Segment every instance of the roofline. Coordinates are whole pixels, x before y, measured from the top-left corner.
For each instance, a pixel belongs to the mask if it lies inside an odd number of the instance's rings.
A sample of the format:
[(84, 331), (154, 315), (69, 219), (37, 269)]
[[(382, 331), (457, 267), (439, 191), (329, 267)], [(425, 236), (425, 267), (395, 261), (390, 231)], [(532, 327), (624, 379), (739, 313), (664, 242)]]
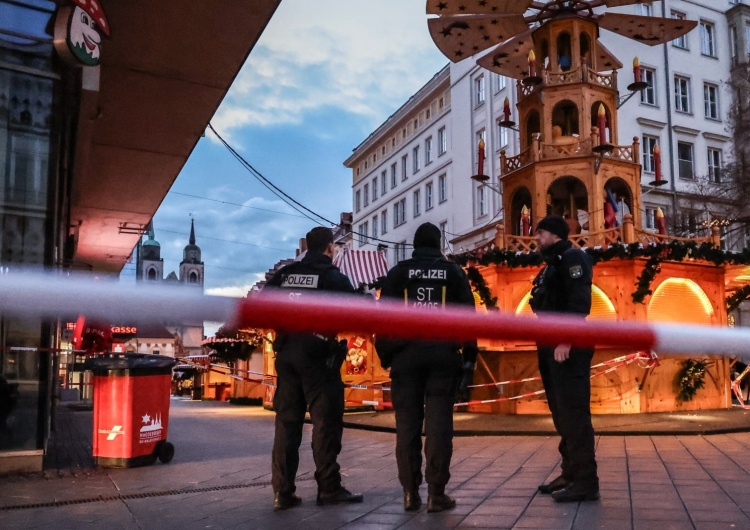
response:
[(425, 95), (433, 91), (441, 83), (450, 79), (450, 64), (447, 64), (416, 92), (364, 140), (352, 150), (353, 154), (344, 161), (344, 166), (349, 167), (352, 162), (359, 156), (358, 151), (363, 148), (371, 146), (373, 138), (379, 138), (384, 130), (391, 127), (417, 106), (417, 104), (423, 100)]

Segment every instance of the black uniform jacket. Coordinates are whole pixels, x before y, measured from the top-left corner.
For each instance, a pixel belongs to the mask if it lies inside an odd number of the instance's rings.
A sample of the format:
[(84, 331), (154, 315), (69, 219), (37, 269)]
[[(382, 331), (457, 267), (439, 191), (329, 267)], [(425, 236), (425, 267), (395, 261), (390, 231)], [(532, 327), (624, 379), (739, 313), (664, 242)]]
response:
[[(350, 281), (337, 267), (332, 264), (332, 259), (323, 253), (312, 253), (308, 252), (301, 260), (285, 266), (274, 274), (264, 288), (278, 288), (292, 291), (295, 297), (318, 293), (324, 291), (346, 293), (355, 293), (354, 289)], [(323, 357), (328, 354), (326, 340), (315, 334), (293, 333), (278, 332), (274, 344), (274, 349), (278, 353), (286, 349), (292, 349)]]
[[(426, 248), (418, 248), (413, 251), (413, 258), (400, 262), (390, 270), (382, 286), (381, 298), (391, 298), (403, 300), (408, 307), (423, 312), (427, 322), (431, 311), (439, 310), (448, 305), (465, 305), (473, 308), (476, 304), (466, 275), (460, 266), (444, 257), (438, 249)], [(470, 341), (463, 344), (433, 343), (393, 340), (379, 336), (377, 342), (377, 352), (384, 367), (389, 367), (395, 355), (400, 351), (410, 346), (437, 348), (450, 348), (456, 351), (462, 347), (464, 360), (472, 362), (476, 360), (477, 350), (476, 341)]]
[(555, 312), (586, 316), (591, 312), (591, 301), (592, 269), (593, 263), (591, 257), (583, 251), (573, 247), (571, 241), (562, 240), (547, 249), (543, 253), (546, 266), (540, 271), (535, 279), (530, 304), (534, 313)]

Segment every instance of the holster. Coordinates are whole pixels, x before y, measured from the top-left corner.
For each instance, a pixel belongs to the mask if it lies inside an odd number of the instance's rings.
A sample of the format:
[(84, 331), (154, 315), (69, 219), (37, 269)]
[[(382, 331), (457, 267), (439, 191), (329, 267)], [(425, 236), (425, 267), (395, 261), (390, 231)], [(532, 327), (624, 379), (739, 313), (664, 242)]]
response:
[(340, 370), (343, 363), (346, 357), (347, 351), (347, 341), (343, 339), (339, 340), (333, 339), (327, 340), (328, 346), (328, 354), (326, 358), (326, 364), (327, 368), (335, 372)]

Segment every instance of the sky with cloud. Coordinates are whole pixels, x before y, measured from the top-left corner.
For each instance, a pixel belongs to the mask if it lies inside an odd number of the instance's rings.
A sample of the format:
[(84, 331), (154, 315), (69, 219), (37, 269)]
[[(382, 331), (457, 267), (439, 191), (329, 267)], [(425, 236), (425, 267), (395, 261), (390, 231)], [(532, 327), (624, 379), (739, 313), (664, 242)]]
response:
[[(212, 120), (213, 127), (254, 169), (300, 203), (332, 222), (338, 222), (341, 211), (351, 211), (351, 173), (342, 163), (361, 142), (448, 62), (428, 36), (424, 0), (283, 0)], [(209, 130), (196, 147), (154, 217), (155, 235), (161, 246), (165, 275), (178, 269), (189, 234), (191, 218), (195, 220), (196, 243), (201, 247), (205, 270), (205, 289), (210, 294), (242, 296), (280, 260), (293, 257), (300, 238), (317, 223), (303, 216), (272, 193), (225, 148)], [(123, 270), (123, 276), (134, 276), (134, 264)]]

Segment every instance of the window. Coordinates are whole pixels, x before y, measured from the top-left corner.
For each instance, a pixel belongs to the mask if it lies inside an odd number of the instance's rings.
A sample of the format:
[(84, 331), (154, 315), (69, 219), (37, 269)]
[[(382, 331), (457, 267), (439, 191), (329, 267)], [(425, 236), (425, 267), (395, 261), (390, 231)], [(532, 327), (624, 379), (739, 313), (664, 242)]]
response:
[(446, 130), (444, 126), (438, 130), (438, 156), (445, 154), (447, 151), (447, 139)]
[(394, 204), (393, 217), (393, 223), (394, 227), (400, 226), (402, 224), (406, 221), (405, 217), (406, 203), (406, 199), (404, 198)]
[(499, 92), (505, 89), (507, 84), (505, 76), (500, 75), (496, 75), (496, 87), (495, 92)]
[[(685, 49), (689, 49), (688, 44), (687, 34), (673, 40), (672, 42), (673, 46), (678, 48)], [(672, 11), (671, 18), (679, 20), (686, 20), (686, 15), (680, 12)]]
[(693, 180), (694, 176), (693, 165), (693, 144), (685, 142), (678, 142), (677, 146), (678, 156), (679, 178), (686, 180)]
[(681, 228), (684, 233), (695, 234), (697, 230), (698, 222), (698, 216), (695, 212), (687, 211), (683, 211), (681, 215)]
[(432, 145), (433, 141), (431, 136), (425, 140), (425, 151), (424, 155), (425, 159), (425, 165), (431, 163), (432, 159)]
[(509, 139), (508, 128), (500, 126), (498, 121), (498, 128), (499, 148), (503, 148), (507, 147), (509, 143)]
[(690, 113), (690, 82), (688, 78), (677, 76), (674, 77), (675, 88), (675, 108), (677, 112)]
[(447, 246), (446, 234), (447, 228), (447, 221), (442, 221), (444, 222), (440, 222), (439, 227), (441, 234), (441, 248), (445, 249)]
[(652, 5), (649, 3), (643, 3), (645, 4), (640, 4), (636, 6), (636, 14), (642, 16), (652, 16)]
[(416, 145), (413, 149), (413, 173), (417, 173), (420, 169), (421, 167), (421, 163), (419, 155), (419, 152), (420, 146)]
[(395, 248), (396, 255), (396, 259), (397, 261), (401, 261), (406, 259), (406, 241), (401, 241), (403, 242), (396, 243), (396, 250)]
[(397, 165), (398, 164), (394, 163), (391, 166), (391, 189), (395, 188), (397, 184)]
[(480, 185), (477, 189), (477, 211), (479, 217), (484, 216), (488, 214), (488, 204), (487, 197), (486, 186)]
[(402, 166), (401, 177), (402, 181), (406, 181), (408, 177), (407, 173), (408, 155), (403, 155), (402, 158)]
[(646, 206), (645, 210), (644, 223), (644, 228), (648, 230), (652, 230), (652, 231), (656, 230), (656, 221), (655, 223), (656, 215), (656, 208)]
[(700, 26), (701, 52), (704, 55), (712, 57), (716, 57), (715, 38), (715, 28), (712, 22), (701, 21)]
[(374, 177), (372, 181), (372, 200), (373, 202), (377, 200), (378, 196), (378, 177)]
[(369, 199), (370, 201), (369, 192), (369, 184), (365, 184), (363, 190), (364, 205), (365, 207), (369, 205)]
[[(385, 195), (387, 191), (387, 184), (386, 179), (387, 171), (383, 170), (381, 174), (381, 196)], [(393, 168), (394, 173), (395, 172), (395, 168)]]
[(438, 176), (438, 202), (441, 203), (445, 202), (447, 199), (446, 178), (447, 178), (445, 174)]
[(643, 171), (652, 173), (655, 171), (653, 151), (659, 140), (655, 137), (644, 135), (642, 147), (643, 151)]
[(372, 238), (377, 240), (378, 236), (378, 217), (376, 214), (372, 219)]
[(708, 163), (708, 173), (710, 181), (714, 183), (721, 183), (722, 167), (722, 150), (708, 147), (707, 151)]
[(434, 205), (433, 196), (433, 182), (428, 182), (425, 187), (425, 211), (432, 209)]
[(484, 75), (480, 75), (480, 76), (474, 79), (474, 88), (475, 102), (475, 106), (481, 106), (485, 101), (485, 80)]
[(731, 59), (732, 65), (737, 65), (739, 61), (738, 52), (739, 47), (738, 42), (738, 34), (737, 29), (735, 25), (730, 25), (730, 49)]
[(651, 68), (641, 67), (641, 77), (642, 81), (647, 83), (648, 87), (641, 91), (641, 103), (652, 105), (657, 105), (657, 100), (655, 78), (655, 70)]
[(413, 217), (418, 217), (421, 213), (421, 195), (420, 190), (415, 190), (413, 193)]
[(364, 222), (359, 225), (358, 236), (358, 238), (359, 246), (363, 246), (365, 243), (367, 238), (368, 228), (368, 222)]
[(706, 118), (715, 119), (719, 119), (718, 93), (718, 86), (716, 85), (705, 83), (704, 86), (704, 112)]
[(750, 22), (746, 24), (745, 31), (745, 36), (746, 52), (749, 56), (750, 54)]
[(382, 211), (381, 214), (381, 234), (386, 234), (388, 230), (387, 213), (387, 211)]
[(358, 189), (355, 193), (355, 211), (358, 212), (361, 210), (361, 193)]

